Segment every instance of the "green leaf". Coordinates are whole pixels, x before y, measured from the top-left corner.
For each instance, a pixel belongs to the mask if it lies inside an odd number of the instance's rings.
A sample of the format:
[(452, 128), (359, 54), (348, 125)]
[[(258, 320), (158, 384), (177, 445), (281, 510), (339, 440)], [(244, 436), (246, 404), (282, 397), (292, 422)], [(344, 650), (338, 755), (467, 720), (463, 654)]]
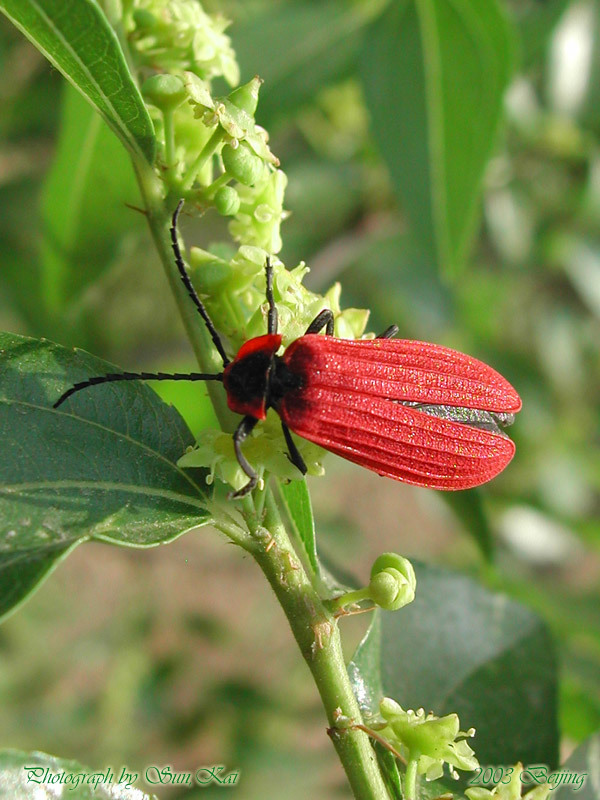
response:
[(379, 742), (374, 742), (373, 745), (391, 800), (404, 800), (404, 796), (402, 790), (402, 781), (397, 759), (390, 751), (385, 749)]
[(138, 89), (132, 78), (116, 35), (95, 0), (64, 0), (58, 3), (54, 0), (0, 0), (0, 9), (100, 113), (131, 153), (153, 163), (155, 151), (154, 129)]
[(42, 243), (42, 292), (46, 306), (56, 314), (62, 312), (66, 304), (94, 282), (115, 257), (123, 234), (140, 226), (143, 218), (140, 214), (126, 208), (126, 204), (140, 205), (139, 192), (130, 160), (115, 136), (89, 104), (67, 84), (64, 96), (62, 118), (56, 156), (42, 193), (43, 238)]
[[(156, 800), (155, 796), (148, 795), (135, 786), (139, 778), (139, 774), (123, 768), (131, 778), (129, 779), (119, 770), (115, 772), (106, 767), (102, 770), (93, 770), (80, 764), (76, 761), (64, 759), (39, 752), (26, 752), (15, 750), (2, 750), (0, 754), (0, 800), (54, 800), (58, 797), (68, 797), (72, 800)], [(53, 782), (52, 776), (58, 776)]]
[(329, 83), (350, 74), (360, 51), (365, 26), (368, 20), (367, 9), (355, 4), (330, 0), (318, 3), (268, 4), (264, 13), (254, 17), (244, 24), (234, 25), (232, 35), (236, 44), (236, 52), (242, 75), (252, 76), (260, 63), (260, 74), (265, 82), (261, 89), (258, 116), (259, 122), (268, 127), (273, 119), (282, 117), (290, 111), (297, 112), (302, 105), (313, 101), (316, 93)]
[(309, 490), (306, 481), (292, 481), (285, 483), (279, 481), (280, 495), (294, 529), (304, 548), (313, 574), (321, 586), (321, 590), (328, 596), (333, 596), (348, 591), (354, 583), (353, 577), (339, 568), (339, 566), (329, 563), (327, 559), (319, 558), (316, 545), (316, 532)]
[(314, 521), (310, 496), (305, 480), (299, 481), (295, 480), (287, 483), (280, 482), (279, 487), (283, 501), (296, 531), (304, 546), (310, 564), (315, 575), (320, 575), (320, 567), (317, 554)]
[[(581, 741), (595, 731), (600, 730), (600, 695), (597, 678), (600, 674), (600, 654), (594, 654), (595, 645), (590, 648), (592, 654), (582, 658), (581, 656), (575, 660), (570, 653), (564, 657), (565, 670), (560, 687), (560, 725), (563, 736), (575, 741)], [(570, 638), (579, 644), (582, 640), (577, 631), (570, 628)], [(566, 603), (567, 608), (563, 607), (563, 613), (568, 614), (570, 604)], [(593, 602), (597, 607), (597, 595), (593, 596)], [(589, 623), (583, 625), (587, 630)], [(586, 639), (589, 634), (583, 632)]]
[(560, 783), (558, 775), (554, 780), (557, 787), (551, 794), (557, 800), (598, 800), (600, 792), (600, 731), (586, 740), (573, 752), (558, 772), (565, 774)]
[[(376, 609), (367, 633), (355, 651), (353, 658), (348, 666), (348, 670), (359, 705), (369, 714), (378, 714), (380, 700), (386, 695), (382, 682), (382, 641), (382, 613), (380, 609)], [(399, 702), (397, 697), (393, 697)]]
[(479, 190), (484, 169), (493, 148), (501, 115), (503, 94), (510, 77), (513, 59), (513, 33), (499, 4), (494, 0), (483, 3), (478, 0), (403, 0), (391, 4), (368, 32), (363, 52), (361, 72), (374, 135), (415, 234), (442, 271), (455, 275), (462, 268), (476, 226)]
[[(153, 387), (155, 392), (163, 401), (176, 407), (193, 434), (198, 435), (207, 428), (219, 428), (219, 423), (207, 389), (202, 384), (179, 382), (165, 381), (157, 384)], [(158, 363), (157, 369), (167, 372), (189, 372), (197, 369), (197, 364), (191, 359), (167, 359)]]
[(416, 565), (417, 592), (415, 602), (398, 612), (380, 612), (358, 648), (349, 669), (357, 697), (366, 710), (376, 714), (380, 695), (390, 696), (406, 708), (424, 708), (440, 715), (458, 712), (462, 730), (474, 726), (477, 732), (472, 744), (481, 763), (497, 764), (536, 763), (556, 764), (558, 751), (556, 667), (553, 644), (543, 622), (528, 609), (499, 594), (493, 594), (466, 577), (437, 568)]
[(89, 388), (71, 397), (57, 411), (51, 407), (66, 388), (88, 377), (118, 371), (115, 367), (82, 351), (71, 351), (49, 342), (4, 333), (0, 335), (0, 596), (0, 614), (4, 614), (24, 600), (61, 558), (82, 541), (94, 539), (122, 545), (145, 547), (166, 543), (192, 528), (208, 522), (202, 473), (184, 472), (175, 463), (194, 439), (176, 410), (165, 405), (148, 386), (138, 383), (116, 383)]

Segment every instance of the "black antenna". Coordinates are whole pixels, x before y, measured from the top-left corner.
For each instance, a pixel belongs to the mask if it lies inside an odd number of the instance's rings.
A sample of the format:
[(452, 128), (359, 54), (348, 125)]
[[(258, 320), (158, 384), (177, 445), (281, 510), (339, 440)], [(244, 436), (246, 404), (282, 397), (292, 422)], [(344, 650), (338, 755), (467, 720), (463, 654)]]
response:
[(178, 242), (177, 231), (177, 223), (180, 212), (185, 200), (181, 199), (176, 208), (172, 218), (172, 225), (170, 229), (171, 238), (176, 264), (180, 274), (181, 279), (191, 298), (204, 321), (215, 346), (221, 357), (224, 366), (227, 366), (230, 362), (225, 352), (223, 345), (214, 325), (204, 305), (198, 296), (187, 273), (185, 265)]
[(268, 304), (268, 334), (277, 334), (278, 330), (278, 314), (274, 299), (273, 290), (273, 268), (271, 264), (269, 256), (267, 255), (265, 268), (266, 278), (266, 297)]
[(155, 373), (140, 372), (142, 373), (124, 372), (122, 373), (113, 373), (89, 378), (88, 380), (76, 383), (70, 388), (53, 404), (53, 408), (58, 408), (64, 401), (77, 392), (88, 387), (111, 382), (140, 380), (143, 381), (153, 380), (160, 381), (170, 380), (179, 381), (194, 381), (223, 380), (223, 374), (213, 374), (191, 373), (187, 374), (177, 373), (165, 373), (161, 372)]
[[(223, 381), (223, 374), (188, 373), (190, 374), (174, 373), (122, 372), (93, 377), (81, 382), (76, 383), (69, 389), (53, 404), (53, 408), (57, 408), (71, 396), (82, 389), (104, 383), (124, 381), (165, 381), (169, 380), (180, 381)], [(183, 199), (178, 203), (172, 218), (172, 225), (170, 229), (171, 239), (176, 262), (180, 276), (192, 300), (196, 306), (205, 323), (213, 341), (223, 361), (224, 367), (230, 363), (219, 336), (203, 304), (199, 298), (188, 276), (177, 238), (177, 222), (179, 214), (184, 203)]]

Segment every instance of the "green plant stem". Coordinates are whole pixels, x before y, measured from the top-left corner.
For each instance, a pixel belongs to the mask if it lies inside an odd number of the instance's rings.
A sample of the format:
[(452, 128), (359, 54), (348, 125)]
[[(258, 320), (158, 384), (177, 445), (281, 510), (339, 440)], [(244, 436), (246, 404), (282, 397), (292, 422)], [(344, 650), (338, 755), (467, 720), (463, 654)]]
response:
[(217, 191), (219, 189), (223, 186), (227, 185), (233, 178), (225, 172), (216, 179), (208, 186), (203, 190), (203, 193), (206, 198), (212, 198)]
[(418, 758), (411, 758), (408, 762), (406, 770), (404, 788), (404, 797), (408, 800), (417, 800), (417, 778)]
[[(272, 587), (287, 617), (294, 636), (311, 671), (324, 705), (330, 727), (329, 732), (357, 800), (390, 800), (367, 734), (357, 729), (335, 727), (338, 714), (355, 722), (361, 722), (360, 710), (352, 689), (345, 664), (336, 620), (313, 587), (287, 535), (271, 492), (267, 489), (264, 496), (264, 514), (258, 514), (251, 497), (244, 498), (240, 508), (252, 537), (252, 544), (238, 537), (238, 543), (253, 554)], [(135, 167), (151, 233), (200, 367), (205, 372), (215, 372), (221, 369), (206, 330), (188, 296), (173, 259), (169, 229), (177, 198), (163, 199), (164, 186), (149, 166), (142, 162), (135, 162)], [(208, 387), (219, 420), (224, 430), (232, 430), (236, 419), (226, 407), (225, 394), (220, 386), (213, 387), (209, 382)]]
[(163, 116), (165, 143), (165, 155), (166, 165), (168, 169), (174, 169), (176, 162), (175, 135), (174, 118), (174, 113), (173, 109), (168, 109), (163, 112)]
[(364, 600), (371, 599), (369, 586), (368, 586), (361, 589), (353, 590), (337, 597), (333, 601), (333, 606), (336, 608), (341, 608), (352, 604), (356, 604)]
[(252, 553), (273, 589), (286, 615), (294, 636), (314, 679), (325, 709), (330, 728), (329, 732), (357, 800), (388, 800), (388, 795), (368, 736), (363, 731), (346, 727), (336, 727), (339, 715), (356, 722), (361, 722), (361, 713), (351, 685), (344, 661), (339, 631), (336, 621), (313, 587), (289, 539), (271, 493), (268, 489), (265, 501), (264, 528), (257, 528), (258, 532), (268, 531), (269, 536), (260, 536), (259, 546)]
[[(163, 198), (164, 186), (151, 167), (144, 162), (135, 160), (134, 165), (151, 234), (181, 316), (183, 324), (199, 364), (203, 372), (214, 373), (222, 371), (223, 365), (219, 359), (205, 326), (192, 303), (182, 282), (174, 260), (170, 236), (171, 217), (179, 198)], [(233, 431), (237, 423), (236, 418), (229, 410), (226, 403), (226, 396), (221, 385), (216, 382), (207, 382), (206, 386), (220, 424), (224, 431)]]
[(183, 176), (182, 181), (182, 185), (185, 190), (190, 190), (199, 171), (213, 154), (225, 135), (225, 130), (218, 125), (216, 129), (209, 139), (200, 153)]

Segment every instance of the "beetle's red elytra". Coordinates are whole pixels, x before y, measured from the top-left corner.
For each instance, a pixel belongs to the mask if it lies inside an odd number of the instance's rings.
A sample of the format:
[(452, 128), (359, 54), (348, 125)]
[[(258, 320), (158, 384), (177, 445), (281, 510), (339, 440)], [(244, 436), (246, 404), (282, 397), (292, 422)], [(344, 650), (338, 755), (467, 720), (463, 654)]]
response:
[[(515, 451), (513, 442), (499, 429), (521, 408), (521, 400), (509, 382), (486, 364), (449, 348), (422, 342), (390, 339), (348, 340), (308, 333), (291, 344), (280, 357), (276, 354), (281, 344), (281, 335), (266, 335), (246, 342), (223, 375), (230, 409), (264, 420), (268, 404), (275, 408), (285, 425), (298, 435), (379, 474), (421, 486), (447, 490), (472, 488), (493, 478), (511, 461)], [(258, 369), (265, 376), (252, 387), (245, 380), (234, 382), (229, 376), (248, 371), (255, 376)], [(288, 388), (282, 393), (275, 390), (285, 374)]]
[(510, 424), (521, 407), (520, 397), (508, 381), (485, 363), (449, 348), (424, 342), (393, 339), (398, 327), (392, 326), (375, 339), (349, 340), (333, 337), (333, 312), (324, 309), (304, 334), (278, 355), (283, 338), (277, 329), (277, 312), (273, 295), (273, 270), (267, 258), (266, 268), (268, 333), (245, 342), (231, 362), (209, 316), (190, 282), (178, 244), (176, 228), (182, 200), (174, 213), (171, 232), (174, 254), (182, 280), (205, 323), (225, 366), (220, 374), (117, 373), (88, 379), (69, 388), (54, 405), (55, 409), (73, 394), (86, 387), (121, 380), (158, 380), (223, 381), (229, 408), (243, 417), (234, 435), (235, 456), (250, 481), (231, 497), (245, 497), (256, 485), (259, 477), (242, 453), (242, 443), (271, 407), (279, 414), (290, 460), (304, 474), (307, 469), (289, 431), (378, 474), (416, 485), (443, 490), (467, 489), (483, 484), (499, 474), (511, 460), (516, 448), (501, 428)]

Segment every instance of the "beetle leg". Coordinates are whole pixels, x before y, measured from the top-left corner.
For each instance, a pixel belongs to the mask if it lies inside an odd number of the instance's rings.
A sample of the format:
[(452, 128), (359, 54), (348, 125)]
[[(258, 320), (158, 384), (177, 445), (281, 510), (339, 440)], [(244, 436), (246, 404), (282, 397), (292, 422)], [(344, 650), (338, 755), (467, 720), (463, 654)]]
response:
[(266, 296), (269, 308), (268, 311), (268, 334), (277, 334), (278, 330), (278, 314), (274, 299), (273, 290), (273, 268), (270, 262), (270, 258), (267, 256), (265, 269), (266, 273)]
[(325, 326), (326, 330), (326, 335), (333, 336), (334, 332), (334, 316), (332, 311), (328, 309), (325, 309), (320, 312), (310, 325), (306, 331), (306, 334), (318, 334)]
[(234, 448), (237, 460), (244, 473), (250, 478), (249, 482), (239, 490), (228, 495), (228, 499), (239, 499), (244, 497), (254, 489), (258, 482), (258, 475), (249, 463), (243, 454), (241, 449), (241, 445), (251, 432), (257, 423), (257, 419), (251, 416), (245, 416), (239, 424), (233, 436)]
[(282, 422), (282, 428), (287, 447), (288, 447), (288, 457), (292, 464), (298, 468), (300, 472), (304, 475), (307, 473), (307, 468), (305, 463), (293, 440), (288, 426)]
[(394, 337), (399, 331), (399, 327), (396, 325), (391, 325), (382, 333), (375, 338), (382, 339), (389, 339)]

